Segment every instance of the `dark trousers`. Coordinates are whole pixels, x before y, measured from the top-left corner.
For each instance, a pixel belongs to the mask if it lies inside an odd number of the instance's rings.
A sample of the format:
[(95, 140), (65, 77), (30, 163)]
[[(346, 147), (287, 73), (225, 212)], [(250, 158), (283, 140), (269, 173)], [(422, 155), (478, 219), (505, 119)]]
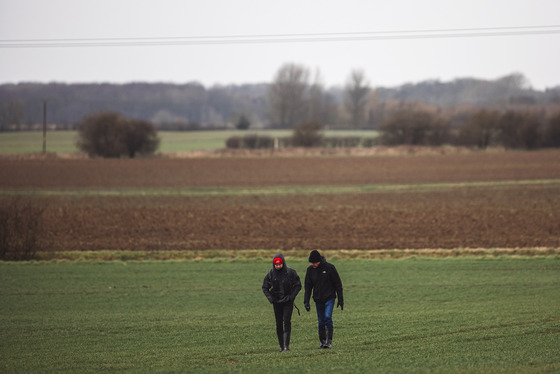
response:
[(274, 311), (276, 322), (276, 328), (277, 334), (280, 339), (284, 332), (289, 333), (291, 332), (291, 320), (293, 309), (293, 302), (289, 302), (285, 303), (273, 303)]

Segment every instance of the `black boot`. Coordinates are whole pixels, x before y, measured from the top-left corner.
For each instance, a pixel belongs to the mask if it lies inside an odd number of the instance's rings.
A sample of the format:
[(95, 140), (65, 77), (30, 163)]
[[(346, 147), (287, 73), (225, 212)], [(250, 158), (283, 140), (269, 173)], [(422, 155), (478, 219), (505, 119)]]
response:
[(280, 348), (278, 352), (280, 352), (284, 351), (284, 334), (281, 332), (277, 332), (277, 335)]
[(322, 349), (325, 348), (326, 341), (327, 339), (326, 334), (326, 330), (324, 329), (319, 329), (318, 333), (319, 335), (319, 339), (321, 344), (320, 345), (318, 348), (318, 349)]
[(289, 348), (290, 342), (290, 338), (291, 332), (284, 332), (283, 336), (284, 340), (283, 352), (284, 351), (288, 351), (291, 349)]
[(326, 330), (327, 336), (326, 343), (324, 347), (325, 348), (331, 348), (332, 346), (333, 332), (333, 328), (331, 327), (332, 328), (327, 328), (327, 332)]

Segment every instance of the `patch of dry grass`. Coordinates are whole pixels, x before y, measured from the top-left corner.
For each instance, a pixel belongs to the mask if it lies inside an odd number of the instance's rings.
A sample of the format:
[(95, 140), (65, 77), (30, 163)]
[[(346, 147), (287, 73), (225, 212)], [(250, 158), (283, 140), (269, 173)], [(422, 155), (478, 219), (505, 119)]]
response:
[[(97, 251), (76, 251), (42, 252), (37, 253), (36, 260), (41, 261), (136, 261), (159, 260), (267, 260), (271, 258), (277, 253), (281, 252), (288, 258), (307, 258), (309, 251), (305, 250), (292, 250), (282, 251), (270, 249), (264, 250), (217, 250), (173, 251), (117, 251), (113, 250)], [(319, 251), (328, 259), (397, 259), (417, 257), (443, 258), (450, 257), (473, 257), (486, 258), (509, 257), (560, 257), (560, 248), (544, 247), (535, 248), (493, 248), (489, 249), (481, 248), (435, 249), (398, 249), (376, 250), (333, 250)]]

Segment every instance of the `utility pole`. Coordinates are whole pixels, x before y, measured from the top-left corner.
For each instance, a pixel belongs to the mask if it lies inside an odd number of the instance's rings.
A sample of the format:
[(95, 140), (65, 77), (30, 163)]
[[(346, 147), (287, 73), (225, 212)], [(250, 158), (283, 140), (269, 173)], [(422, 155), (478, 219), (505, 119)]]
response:
[(47, 153), (46, 152), (46, 125), (47, 107), (47, 101), (45, 100), (43, 100), (43, 154)]

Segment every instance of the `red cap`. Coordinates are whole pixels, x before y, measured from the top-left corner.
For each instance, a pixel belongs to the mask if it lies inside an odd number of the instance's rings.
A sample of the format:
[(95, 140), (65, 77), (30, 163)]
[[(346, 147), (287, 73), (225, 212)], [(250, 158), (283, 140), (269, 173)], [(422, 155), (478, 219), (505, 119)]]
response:
[(274, 257), (273, 263), (274, 265), (279, 264), (283, 264), (282, 258), (278, 257), (276, 257), (275, 259)]

